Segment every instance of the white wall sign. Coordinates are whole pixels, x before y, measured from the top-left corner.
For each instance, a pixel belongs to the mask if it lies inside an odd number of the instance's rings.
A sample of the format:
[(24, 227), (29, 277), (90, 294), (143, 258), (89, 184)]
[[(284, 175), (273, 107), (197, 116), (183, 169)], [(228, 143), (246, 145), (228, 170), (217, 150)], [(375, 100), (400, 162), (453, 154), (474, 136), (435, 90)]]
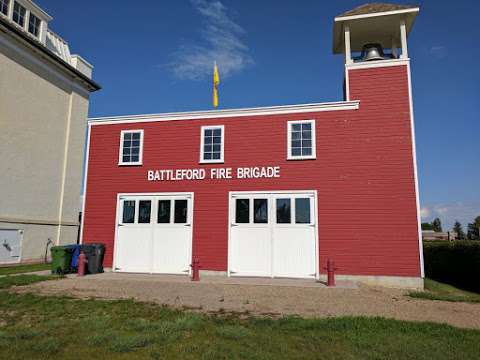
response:
[(207, 169), (203, 168), (187, 169), (170, 169), (148, 170), (147, 173), (147, 177), (148, 181), (179, 181), (186, 180), (223, 179), (227, 180), (232, 179), (247, 179), (270, 178), (280, 178), (280, 166), (268, 166), (266, 167), (249, 167), (227, 168), (213, 168)]

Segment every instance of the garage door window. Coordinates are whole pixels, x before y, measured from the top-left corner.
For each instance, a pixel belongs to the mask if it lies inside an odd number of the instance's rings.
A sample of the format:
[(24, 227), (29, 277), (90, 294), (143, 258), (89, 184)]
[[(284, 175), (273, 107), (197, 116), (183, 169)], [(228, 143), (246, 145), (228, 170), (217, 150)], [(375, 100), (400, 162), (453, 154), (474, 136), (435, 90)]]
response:
[(123, 210), (122, 223), (134, 223), (135, 219), (135, 201), (133, 200), (128, 200), (123, 202)]
[(249, 206), (250, 202), (249, 199), (237, 199), (236, 202), (236, 213), (235, 222), (238, 223), (249, 223)]
[(174, 221), (176, 223), (187, 223), (187, 200), (175, 200), (175, 204)]
[(259, 223), (261, 224), (268, 223), (268, 199), (254, 199), (254, 223)]
[(140, 200), (139, 203), (139, 214), (138, 223), (150, 223), (151, 213), (151, 201), (149, 200)]
[(309, 224), (311, 220), (310, 219), (310, 199), (308, 198), (296, 198), (295, 201), (295, 222), (298, 224)]
[(158, 206), (157, 223), (161, 224), (166, 223), (170, 223), (170, 217), (171, 201), (169, 200), (159, 200), (158, 202)]
[(276, 205), (277, 223), (280, 224), (291, 223), (291, 200), (287, 198), (283, 199), (277, 199), (276, 201)]

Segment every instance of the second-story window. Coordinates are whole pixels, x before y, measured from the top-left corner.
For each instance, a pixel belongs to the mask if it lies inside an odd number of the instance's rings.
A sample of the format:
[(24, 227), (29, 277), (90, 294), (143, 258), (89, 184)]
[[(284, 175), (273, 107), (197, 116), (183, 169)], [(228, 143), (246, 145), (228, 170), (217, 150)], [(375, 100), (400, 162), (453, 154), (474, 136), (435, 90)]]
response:
[(314, 159), (316, 158), (315, 129), (315, 120), (302, 120), (298, 121), (288, 121), (288, 134), (287, 139), (288, 143), (287, 154), (287, 159), (291, 160)]
[(10, 0), (0, 0), (0, 12), (6, 16), (8, 16), (8, 15)]
[(143, 147), (143, 130), (125, 130), (121, 132), (120, 148), (119, 153), (119, 165), (142, 165)]
[(205, 163), (219, 163), (224, 161), (224, 125), (219, 125), (217, 126), (203, 126), (201, 129), (201, 141), (200, 162)]
[(40, 19), (31, 13), (30, 12), (29, 19), (29, 24), (28, 29), (29, 33), (30, 33), (36, 37), (38, 37), (39, 36), (41, 21)]
[(21, 26), (22, 27), (26, 26), (25, 25), (26, 8), (21, 5), (17, 2), (15, 1), (14, 3), (13, 14), (12, 18), (14, 22)]

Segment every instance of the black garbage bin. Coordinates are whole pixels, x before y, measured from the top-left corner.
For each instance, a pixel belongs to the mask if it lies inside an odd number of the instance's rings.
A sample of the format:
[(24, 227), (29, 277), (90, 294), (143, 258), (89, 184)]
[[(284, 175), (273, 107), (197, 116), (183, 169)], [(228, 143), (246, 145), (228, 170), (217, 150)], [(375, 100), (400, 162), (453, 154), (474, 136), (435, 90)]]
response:
[(87, 273), (91, 274), (102, 273), (103, 271), (103, 260), (104, 256), (105, 248), (104, 244), (96, 243), (86, 244), (82, 245), (81, 249), (84, 253), (86, 258), (87, 264), (87, 268), (86, 266)]

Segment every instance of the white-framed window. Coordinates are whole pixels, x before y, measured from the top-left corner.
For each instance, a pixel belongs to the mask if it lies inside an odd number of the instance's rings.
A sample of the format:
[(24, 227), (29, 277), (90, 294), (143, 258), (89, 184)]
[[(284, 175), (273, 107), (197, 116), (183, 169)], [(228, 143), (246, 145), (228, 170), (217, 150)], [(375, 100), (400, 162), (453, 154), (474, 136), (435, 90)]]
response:
[(200, 160), (201, 163), (220, 163), (224, 162), (224, 125), (219, 125), (215, 126), (201, 126), (201, 137)]
[(32, 13), (30, 11), (29, 17), (28, 32), (33, 35), (33, 36), (38, 37), (40, 32), (41, 20), (36, 16)]
[(9, 10), (10, 0), (0, 0), (0, 13), (1, 13), (6, 16), (8, 16)]
[(120, 140), (119, 161), (119, 165), (142, 165), (143, 149), (143, 130), (122, 130), (121, 133)]
[(26, 8), (16, 1), (14, 3), (12, 18), (13, 21), (23, 28), (25, 26)]
[(316, 147), (315, 124), (315, 120), (301, 120), (297, 121), (288, 121), (287, 138), (287, 159), (289, 160), (316, 159)]

